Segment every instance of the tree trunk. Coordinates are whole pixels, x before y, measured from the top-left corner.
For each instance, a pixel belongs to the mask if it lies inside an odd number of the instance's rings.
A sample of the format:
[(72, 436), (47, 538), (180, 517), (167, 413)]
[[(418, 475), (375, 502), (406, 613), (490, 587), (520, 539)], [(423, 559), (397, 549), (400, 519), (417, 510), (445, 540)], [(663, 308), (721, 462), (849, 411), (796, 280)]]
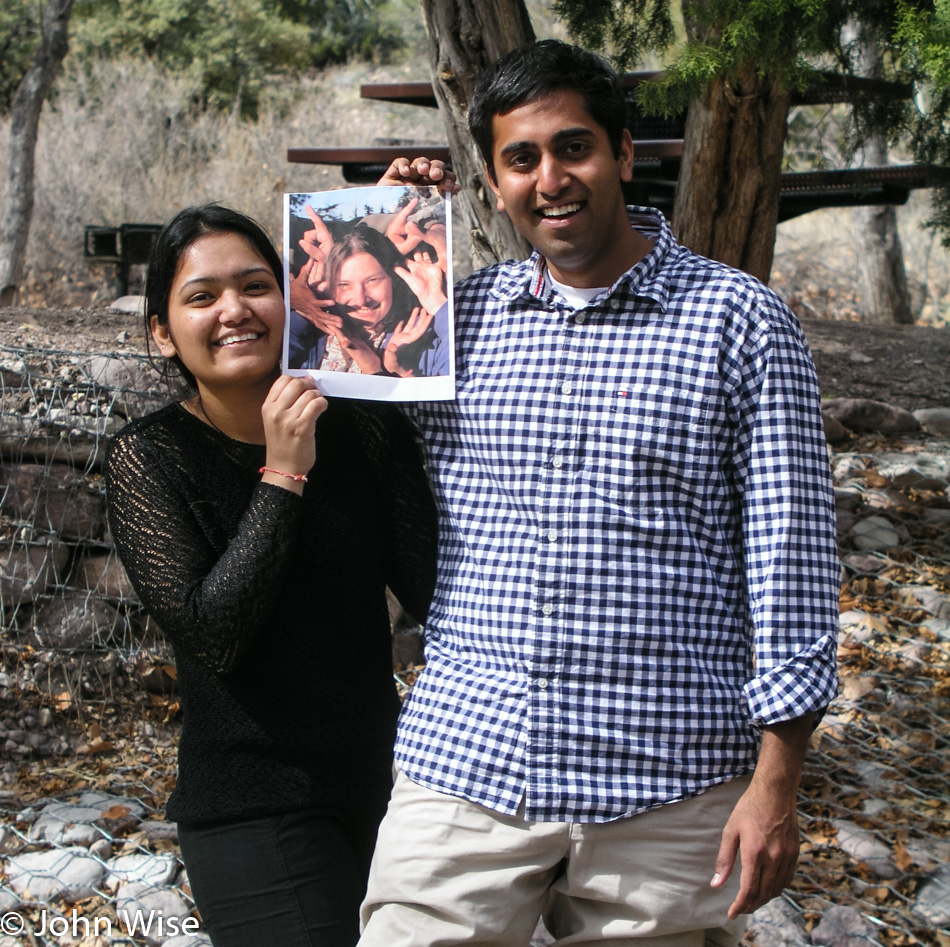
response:
[[(859, 241), (859, 265), (867, 322), (913, 324), (914, 320), (895, 208), (891, 205), (855, 208), (853, 217)], [(864, 30), (856, 23), (850, 25), (858, 52), (856, 65), (860, 74), (874, 79), (882, 76), (881, 40), (874, 31)], [(873, 167), (882, 167), (888, 165), (888, 147), (885, 135), (877, 132), (871, 134), (863, 149), (864, 164)]]
[(894, 206), (889, 205), (854, 209), (860, 237), (860, 261), (865, 317), (868, 322), (911, 324), (915, 322), (904, 264), (902, 248)]
[(0, 226), (0, 307), (14, 305), (19, 288), (34, 201), (34, 160), (40, 114), (47, 93), (68, 50), (68, 26), (73, 0), (48, 0), (43, 16), (41, 44), (26, 74), (18, 86), (11, 106), (11, 126), (7, 190)]
[(674, 206), (673, 228), (678, 240), (696, 252), (741, 269), (767, 283), (770, 274), (778, 215), (781, 166), (790, 96), (771, 79), (757, 75), (755, 66), (749, 63), (734, 79), (715, 79), (707, 85), (701, 98), (690, 106), (684, 136), (684, 150)]
[(428, 37), (428, 49), (434, 89), (446, 130), (456, 172), (464, 190), (460, 201), (465, 219), (470, 228), (473, 264), (478, 268), (505, 258), (525, 258), (531, 249), (505, 215), (497, 211), (494, 196), (489, 187), (483, 160), (467, 129), (466, 112), (478, 77), (487, 66), (509, 51), (534, 39), (534, 33), (523, 0), (422, 0), (423, 15)]

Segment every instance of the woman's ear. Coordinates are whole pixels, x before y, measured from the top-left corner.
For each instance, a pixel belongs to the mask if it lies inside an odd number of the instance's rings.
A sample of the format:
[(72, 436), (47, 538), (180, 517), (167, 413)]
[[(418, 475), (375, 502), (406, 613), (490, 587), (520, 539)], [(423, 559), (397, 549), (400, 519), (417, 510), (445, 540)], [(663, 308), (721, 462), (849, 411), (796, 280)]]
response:
[(163, 325), (159, 323), (157, 314), (150, 317), (150, 328), (152, 336), (158, 346), (163, 357), (168, 358), (174, 357), (177, 353), (177, 351), (171, 337), (167, 323)]

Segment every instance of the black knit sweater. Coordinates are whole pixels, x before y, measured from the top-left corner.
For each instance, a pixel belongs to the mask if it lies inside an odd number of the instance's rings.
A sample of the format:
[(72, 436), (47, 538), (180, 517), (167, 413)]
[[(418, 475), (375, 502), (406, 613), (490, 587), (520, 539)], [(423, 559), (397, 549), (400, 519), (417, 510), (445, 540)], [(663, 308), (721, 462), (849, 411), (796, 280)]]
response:
[(393, 683), (386, 585), (417, 620), (424, 620), (435, 576), (435, 511), (419, 455), (408, 426), (391, 406), (335, 400), (317, 422), (317, 458), (302, 495), (259, 481), (266, 448), (232, 440), (175, 404), (129, 424), (111, 443), (107, 463), (109, 522), (116, 549), (146, 609), (174, 645), (184, 718), (177, 786), (167, 805), (170, 818), (193, 824), (317, 805), (356, 804), (388, 784), (398, 703)]

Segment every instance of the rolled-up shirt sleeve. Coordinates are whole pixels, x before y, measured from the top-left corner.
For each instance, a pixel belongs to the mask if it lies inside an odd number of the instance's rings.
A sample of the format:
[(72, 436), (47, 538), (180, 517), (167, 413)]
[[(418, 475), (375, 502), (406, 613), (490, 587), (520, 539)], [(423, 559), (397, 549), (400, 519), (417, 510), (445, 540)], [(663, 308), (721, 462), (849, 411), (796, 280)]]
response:
[(737, 436), (734, 459), (742, 510), (742, 544), (746, 557), (746, 589), (754, 646), (754, 673), (743, 689), (751, 720), (765, 726), (812, 713), (820, 715), (837, 693), (836, 656), (840, 570), (837, 551), (833, 489), (820, 409), (818, 382), (803, 333), (792, 315), (771, 295), (757, 294), (759, 298), (745, 303), (766, 308), (765, 328), (741, 344), (742, 351), (733, 351), (726, 361), (739, 374), (734, 401)]

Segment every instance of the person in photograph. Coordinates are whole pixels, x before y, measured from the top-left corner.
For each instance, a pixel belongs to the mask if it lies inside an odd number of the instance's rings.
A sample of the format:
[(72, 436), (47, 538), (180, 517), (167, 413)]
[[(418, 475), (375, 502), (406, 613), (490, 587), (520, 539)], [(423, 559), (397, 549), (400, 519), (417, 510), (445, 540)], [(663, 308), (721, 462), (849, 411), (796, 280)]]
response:
[(263, 229), (240, 213), (214, 204), (184, 209), (166, 225), (158, 238), (146, 276), (146, 326), (165, 372), (184, 387), (181, 399), (126, 426), (110, 443), (106, 468), (109, 522), (114, 544), (144, 608), (174, 647), (183, 718), (177, 784), (168, 801), (168, 817), (177, 821), (181, 849), (197, 908), (215, 947), (352, 947), (358, 937), (358, 913), (377, 829), (390, 793), (393, 738), (397, 714), (386, 589), (420, 622), (425, 619), (434, 579), (435, 510), (419, 452), (409, 426), (391, 405), (342, 400), (328, 404), (310, 377), (293, 378), (280, 372), (284, 315), (281, 262)]
[[(527, 947), (540, 914), (558, 944), (657, 947), (731, 947), (739, 942), (746, 915), (781, 892), (791, 879), (800, 849), (795, 800), (807, 744), (816, 720), (835, 695), (839, 573), (832, 489), (815, 373), (801, 328), (781, 299), (753, 278), (678, 245), (664, 216), (649, 207), (625, 207), (622, 185), (634, 175), (633, 150), (619, 79), (603, 58), (560, 42), (542, 40), (504, 56), (481, 75), (468, 114), (497, 205), (535, 249), (528, 260), (500, 262), (456, 284), (456, 400), (405, 405), (423, 439), (440, 517), (438, 578), (426, 630), (426, 666), (403, 707), (396, 744), (397, 781), (380, 833), (362, 916), (362, 947), (425, 947), (470, 944)], [(400, 159), (385, 176), (396, 184), (412, 165)]]
[(321, 217), (307, 204), (306, 211), (313, 225), (299, 241), (308, 258), (291, 281), (290, 291), (291, 314), (288, 367), (407, 377), (446, 375), (449, 371), (448, 306), (446, 294), (446, 244), (444, 224), (431, 223), (425, 231), (408, 218), (419, 202), (415, 197), (392, 218), (385, 234), (362, 222), (357, 222), (335, 241)]

